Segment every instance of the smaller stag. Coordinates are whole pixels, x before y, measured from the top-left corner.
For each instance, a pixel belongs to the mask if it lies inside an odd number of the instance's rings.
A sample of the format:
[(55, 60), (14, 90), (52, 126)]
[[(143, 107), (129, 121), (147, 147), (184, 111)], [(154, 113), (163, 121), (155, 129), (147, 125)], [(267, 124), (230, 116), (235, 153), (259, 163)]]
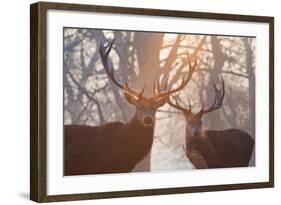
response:
[(196, 114), (192, 113), (190, 101), (188, 101), (188, 108), (180, 106), (176, 97), (174, 98), (175, 104), (169, 99), (168, 104), (179, 110), (184, 114), (186, 121), (186, 154), (196, 168), (216, 168), (239, 167), (243, 167), (248, 166), (252, 153), (254, 145), (254, 141), (250, 135), (243, 131), (238, 129), (214, 130), (208, 130), (202, 131), (202, 118), (204, 114), (217, 110), (222, 106), (225, 92), (224, 82), (222, 77), (222, 88), (218, 89), (214, 82), (215, 98), (213, 104), (209, 108), (205, 109), (203, 104), (200, 112)]
[(106, 44), (102, 40), (99, 50), (103, 66), (110, 79), (116, 86), (122, 90), (128, 102), (136, 108), (135, 114), (131, 120), (127, 123), (119, 122), (113, 122), (98, 126), (74, 125), (64, 125), (64, 175), (71, 175), (95, 174), (114, 173), (119, 173), (130, 172), (138, 162), (142, 160), (149, 152), (152, 146), (154, 133), (155, 115), (157, 109), (165, 104), (170, 95), (184, 88), (189, 81), (193, 73), (196, 66), (196, 62), (192, 65), (188, 54), (189, 70), (183, 77), (181, 82), (176, 88), (172, 88), (172, 84), (168, 86), (166, 81), (164, 81), (165, 91), (160, 91), (160, 82), (155, 82), (153, 87), (154, 95), (150, 97), (144, 97), (144, 88), (139, 92), (130, 88), (125, 82), (124, 86), (115, 79), (113, 66), (109, 64), (108, 56), (113, 45), (113, 41)]

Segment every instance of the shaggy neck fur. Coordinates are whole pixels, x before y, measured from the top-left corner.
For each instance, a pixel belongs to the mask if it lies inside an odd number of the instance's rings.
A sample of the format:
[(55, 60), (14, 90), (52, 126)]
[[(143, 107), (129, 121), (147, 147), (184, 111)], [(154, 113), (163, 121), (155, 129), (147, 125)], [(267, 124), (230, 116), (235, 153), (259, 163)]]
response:
[(138, 119), (136, 115), (130, 120), (129, 124), (125, 124), (126, 130), (129, 132), (126, 134), (127, 138), (129, 153), (130, 153), (136, 157), (138, 157), (141, 159), (149, 152), (152, 146), (153, 140), (154, 130), (154, 126), (147, 127), (142, 124)]

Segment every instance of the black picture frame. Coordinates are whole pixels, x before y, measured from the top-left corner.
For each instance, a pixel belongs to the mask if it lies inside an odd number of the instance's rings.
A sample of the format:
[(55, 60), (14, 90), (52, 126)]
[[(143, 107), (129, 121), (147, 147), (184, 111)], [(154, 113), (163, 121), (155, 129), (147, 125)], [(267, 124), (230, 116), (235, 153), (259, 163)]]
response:
[[(79, 200), (107, 198), (139, 196), (200, 192), (245, 189), (274, 187), (274, 17), (225, 14), (164, 10), (135, 8), (115, 7), (90, 5), (40, 2), (30, 5), (30, 199), (37, 202), (51, 202), (56, 201)], [(46, 90), (47, 86), (46, 73), (46, 41), (47, 37), (46, 30), (46, 14), (49, 9), (56, 10), (93, 12), (114, 13), (143, 15), (165, 17), (174, 17), (223, 20), (250, 22), (260, 22), (269, 24), (269, 81), (270, 85), (268, 89), (270, 94), (269, 101), (270, 120), (269, 125), (270, 130), (269, 135), (269, 181), (265, 182), (204, 186), (170, 188), (142, 190), (121, 191), (83, 194), (79, 193), (66, 195), (46, 195), (47, 184), (46, 180), (47, 176), (46, 150), (46, 136), (47, 128), (46, 124), (47, 108), (47, 94)]]

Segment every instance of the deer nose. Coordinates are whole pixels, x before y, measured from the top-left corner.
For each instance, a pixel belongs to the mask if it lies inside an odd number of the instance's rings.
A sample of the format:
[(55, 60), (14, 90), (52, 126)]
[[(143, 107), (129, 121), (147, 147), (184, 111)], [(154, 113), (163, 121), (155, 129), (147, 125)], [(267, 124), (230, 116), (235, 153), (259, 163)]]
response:
[(153, 120), (152, 117), (148, 116), (147, 116), (145, 117), (144, 118), (144, 124), (152, 124)]

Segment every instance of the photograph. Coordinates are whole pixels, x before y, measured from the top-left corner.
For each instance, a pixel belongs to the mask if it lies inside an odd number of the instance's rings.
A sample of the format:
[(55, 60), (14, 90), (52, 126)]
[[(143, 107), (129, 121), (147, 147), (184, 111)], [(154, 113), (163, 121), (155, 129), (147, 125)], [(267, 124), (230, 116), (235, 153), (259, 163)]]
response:
[(195, 171), (199, 169), (215, 169), (245, 167), (255, 167), (255, 110), (256, 36), (218, 35), (212, 34), (163, 32), (149, 31), (118, 30), (94, 28), (63, 27), (63, 91), (63, 176), (81, 175), (114, 174), (144, 172), (166, 172)]

